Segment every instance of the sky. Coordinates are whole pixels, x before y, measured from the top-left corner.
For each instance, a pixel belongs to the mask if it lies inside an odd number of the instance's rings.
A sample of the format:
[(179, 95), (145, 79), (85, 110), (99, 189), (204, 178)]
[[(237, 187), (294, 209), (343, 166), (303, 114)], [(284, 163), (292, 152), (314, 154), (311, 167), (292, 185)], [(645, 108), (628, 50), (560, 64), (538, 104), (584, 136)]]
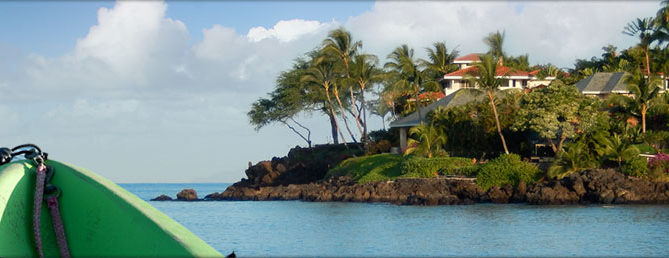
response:
[[(659, 7), (659, 1), (608, 2), (452, 1), (405, 2), (399, 1), (312, 1), (174, 1), (72, 1), (62, 2), (40, 1), (0, 1), (0, 146), (12, 147), (24, 143), (35, 143), (48, 153), (50, 158), (85, 168), (119, 183), (146, 182), (234, 182), (242, 178), (249, 163), (286, 155), (291, 146), (306, 146), (300, 138), (283, 125), (271, 125), (255, 132), (246, 115), (252, 102), (272, 91), (277, 74), (291, 67), (294, 59), (318, 46), (331, 30), (342, 26), (350, 31), (355, 39), (363, 41), (363, 52), (377, 55), (383, 64), (388, 53), (401, 44), (406, 44), (415, 49), (417, 57), (425, 57), (424, 48), (443, 40), (449, 49), (457, 49), (462, 55), (487, 51), (482, 39), (492, 31), (506, 31), (505, 50), (510, 55), (528, 54), (531, 64), (553, 64), (563, 68), (572, 68), (575, 60), (601, 55), (603, 45), (612, 44), (620, 50), (636, 44), (636, 39), (621, 33), (626, 24), (636, 18), (653, 16)], [(305, 114), (297, 119), (312, 130), (312, 142), (319, 144), (331, 142), (328, 119), (320, 114)], [(370, 116), (370, 129), (380, 129), (384, 124), (379, 117)]]

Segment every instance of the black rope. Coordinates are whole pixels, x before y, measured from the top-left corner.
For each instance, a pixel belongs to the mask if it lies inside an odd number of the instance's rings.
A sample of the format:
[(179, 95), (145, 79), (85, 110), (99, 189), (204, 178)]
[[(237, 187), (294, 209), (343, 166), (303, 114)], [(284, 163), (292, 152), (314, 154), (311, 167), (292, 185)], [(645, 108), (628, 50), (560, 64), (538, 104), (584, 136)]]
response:
[(48, 155), (47, 153), (43, 153), (41, 149), (37, 145), (33, 144), (22, 144), (11, 149), (4, 147), (0, 149), (0, 165), (8, 163), (15, 157), (23, 155), (27, 159), (33, 159), (40, 156), (43, 160), (46, 160)]

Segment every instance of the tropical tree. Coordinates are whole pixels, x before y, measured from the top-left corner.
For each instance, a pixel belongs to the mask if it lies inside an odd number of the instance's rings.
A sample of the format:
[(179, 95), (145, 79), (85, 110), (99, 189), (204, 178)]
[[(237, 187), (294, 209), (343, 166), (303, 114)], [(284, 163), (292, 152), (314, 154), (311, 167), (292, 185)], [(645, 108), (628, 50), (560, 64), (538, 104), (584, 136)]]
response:
[(335, 57), (339, 60), (343, 62), (344, 72), (348, 78), (350, 74), (350, 64), (351, 60), (355, 57), (362, 46), (362, 41), (353, 41), (350, 32), (349, 32), (343, 28), (339, 28), (329, 32), (328, 37), (324, 40), (322, 44), (323, 46), (321, 52), (324, 54), (331, 55)]
[(370, 114), (375, 115), (380, 117), (382, 121), (383, 130), (386, 130), (386, 117), (390, 112), (391, 114), (391, 109), (390, 105), (387, 105), (382, 96), (378, 96), (380, 97), (377, 99), (371, 100), (367, 102), (367, 107), (365, 108), (370, 110)]
[(617, 52), (617, 47), (614, 46), (610, 44), (606, 45), (607, 46), (602, 47), (602, 49), (604, 52), (602, 55), (602, 59), (607, 61), (609, 63), (613, 63), (619, 56)]
[(669, 22), (669, 0), (665, 0), (661, 2), (661, 8), (657, 11), (655, 19), (656, 23), (660, 24), (662, 26), (666, 26)]
[(339, 89), (339, 85), (340, 85), (339, 81), (333, 81), (331, 85), (333, 90), (333, 94), (339, 106), (340, 110), (340, 114), (344, 123), (346, 129), (349, 134), (354, 142), (357, 143), (357, 141), (350, 128), (347, 121), (345, 112), (344, 111), (345, 109), (341, 100), (340, 95), (345, 95), (345, 93), (340, 92)]
[(425, 124), (420, 124), (420, 125), (413, 127), (409, 130), (410, 135), (414, 137), (418, 138), (418, 140), (410, 139), (408, 141), (408, 147), (404, 155), (414, 154), (425, 155), (428, 159), (432, 157), (441, 150), (442, 150), (442, 146), (446, 143), (446, 137), (443, 133), (443, 131), (439, 130), (434, 126)]
[(648, 79), (644, 78), (643, 74), (637, 73), (633, 76), (627, 76), (624, 81), (626, 82), (627, 88), (634, 97), (633, 98), (629, 98), (631, 102), (640, 115), (642, 120), (642, 132), (646, 133), (646, 114), (654, 99), (658, 96), (661, 89), (661, 80), (656, 76), (648, 76)]
[(603, 66), (603, 71), (610, 72), (619, 72), (632, 71), (633, 67), (631, 63), (627, 60), (626, 59), (618, 58), (619, 59), (614, 59), (612, 60), (608, 63)]
[(516, 57), (510, 57), (506, 62), (506, 66), (507, 66), (516, 70), (525, 71), (530, 71), (529, 56), (530, 55), (526, 54), (525, 55), (521, 55)]
[[(308, 61), (299, 57), (295, 62), (292, 68), (283, 72), (277, 77), (276, 82), (275, 89), (268, 94), (270, 98), (260, 98), (252, 104), (251, 109), (247, 114), (251, 123), (256, 131), (272, 123), (280, 123), (286, 126), (297, 134), (311, 147), (310, 130), (296, 120), (296, 116), (300, 113), (304, 112), (309, 113), (318, 110), (325, 111), (324, 95), (317, 91), (313, 91), (302, 84), (300, 80), (309, 65)], [(300, 132), (293, 124), (303, 128)]]
[[(282, 108), (282, 104), (269, 99), (261, 98), (252, 104), (251, 110), (247, 114), (249, 117), (251, 123), (256, 131), (260, 130), (263, 127), (273, 122), (278, 122), (285, 125), (306, 142), (310, 149), (312, 145), (311, 136), (311, 130), (295, 120), (294, 117), (295, 113), (289, 112)], [(306, 131), (306, 135), (302, 132), (298, 131), (295, 127), (290, 124), (290, 121)]]
[[(310, 85), (321, 87), (325, 93), (327, 99), (326, 103), (330, 113), (328, 114), (334, 129), (338, 132), (341, 137), (345, 146), (347, 144), (343, 134), (342, 133), (336, 118), (336, 113), (332, 103), (332, 100), (330, 94), (330, 90), (333, 85), (336, 85), (336, 81), (339, 76), (336, 73), (334, 67), (334, 63), (320, 61), (322, 62), (315, 62), (311, 67), (307, 69), (300, 82)], [(335, 144), (338, 144), (338, 138), (336, 138), (333, 129), (333, 140)]]
[(621, 167), (623, 162), (631, 159), (639, 155), (640, 151), (637, 147), (626, 142), (622, 140), (622, 139), (618, 134), (614, 133), (612, 137), (600, 137), (597, 139), (602, 147), (604, 155), (610, 159), (616, 162), (619, 168)]
[[(362, 41), (353, 41), (350, 33), (342, 27), (329, 32), (328, 37), (323, 41), (321, 53), (332, 58), (323, 57), (326, 59), (335, 60), (342, 63), (342, 65), (332, 67), (338, 69), (343, 68), (343, 71), (336, 71), (343, 75), (344, 73), (346, 79), (351, 78), (351, 71), (350, 66), (352, 59), (354, 59), (362, 45)], [(364, 133), (361, 124), (361, 120), (355, 107), (355, 100), (353, 90), (354, 83), (351, 83), (347, 80), (342, 80), (341, 82), (335, 81), (333, 85), (333, 91), (336, 99), (339, 105), (344, 123), (347, 130), (351, 136), (354, 142), (357, 142), (349, 127), (346, 119), (342, 102), (339, 96), (339, 87), (342, 86), (347, 87), (351, 95), (351, 104), (354, 111), (355, 120), (362, 136), (364, 137)], [(364, 104), (360, 106), (364, 107)]]
[(505, 32), (496, 31), (495, 33), (491, 33), (483, 40), (485, 44), (490, 48), (487, 54), (491, 54), (498, 62), (499, 65), (502, 66), (504, 65), (504, 59), (506, 55), (503, 50), (503, 45), (505, 36)]
[(566, 139), (574, 137), (580, 133), (588, 132), (602, 122), (604, 115), (599, 110), (600, 104), (597, 99), (584, 96), (572, 85), (565, 85), (558, 80), (553, 82), (551, 87), (537, 89), (523, 96), (521, 100), (520, 107), (515, 116), (515, 120), (512, 128), (515, 130), (530, 130), (534, 131), (547, 142), (556, 155), (558, 158), (563, 150), (563, 145)]
[(464, 77), (469, 81), (471, 85), (476, 85), (480, 91), (483, 91), (487, 96), (490, 102), (490, 106), (494, 116), (495, 122), (505, 153), (509, 153), (499, 120), (499, 116), (497, 110), (495, 102), (495, 95), (504, 80), (503, 78), (506, 74), (497, 75), (497, 68), (498, 60), (491, 54), (479, 56), (481, 63), (475, 63), (475, 67), (477, 68), (476, 75), (468, 74)]
[(569, 145), (562, 153), (559, 158), (554, 161), (547, 171), (547, 175), (550, 177), (559, 179), (586, 168), (593, 168), (599, 165), (597, 161), (590, 158), (587, 145), (581, 142), (576, 142)]
[(550, 63), (540, 68), (537, 74), (537, 78), (543, 79), (547, 77), (557, 77), (562, 73), (561, 69)]
[[(370, 85), (382, 82), (385, 77), (385, 75), (381, 69), (377, 67), (378, 61), (377, 56), (371, 55), (364, 54), (360, 55), (356, 55), (352, 62), (350, 64), (350, 79), (354, 80), (360, 90), (359, 96), (361, 105), (362, 121), (361, 135), (364, 140), (365, 144), (367, 144), (367, 106), (364, 93), (368, 90)], [(353, 108), (356, 121), (360, 120), (356, 109), (354, 106)], [(353, 92), (351, 89), (351, 100), (354, 104)], [(360, 123), (357, 124), (360, 128)]]
[(661, 2), (661, 8), (657, 12), (654, 18), (654, 22), (656, 27), (656, 33), (655, 38), (661, 43), (669, 41), (669, 1), (665, 0)]
[(425, 72), (421, 70), (417, 62), (413, 56), (414, 50), (404, 43), (387, 56), (390, 61), (383, 66), (390, 71), (389, 77), (395, 78), (395, 81), (391, 85), (392, 91), (405, 93), (406, 92), (412, 92), (414, 96), (416, 107), (419, 117), (423, 117), (421, 112), (419, 94), (422, 88), (439, 89), (439, 85), (436, 81), (430, 80), (425, 76)]
[(439, 78), (445, 74), (455, 71), (458, 67), (453, 62), (460, 52), (454, 49), (449, 53), (447, 48), (445, 42), (433, 42), (433, 48), (425, 48), (427, 52), (429, 60), (421, 59), (419, 61), (421, 64), (429, 74), (430, 78), (435, 79)]
[(646, 74), (650, 76), (651, 74), (650, 66), (649, 49), (650, 45), (656, 40), (658, 39), (657, 36), (655, 24), (652, 17), (646, 18), (638, 18), (634, 21), (628, 23), (624, 29), (622, 33), (626, 35), (633, 36), (638, 36), (639, 40), (640, 41), (638, 45), (643, 49), (645, 56), (645, 62)]

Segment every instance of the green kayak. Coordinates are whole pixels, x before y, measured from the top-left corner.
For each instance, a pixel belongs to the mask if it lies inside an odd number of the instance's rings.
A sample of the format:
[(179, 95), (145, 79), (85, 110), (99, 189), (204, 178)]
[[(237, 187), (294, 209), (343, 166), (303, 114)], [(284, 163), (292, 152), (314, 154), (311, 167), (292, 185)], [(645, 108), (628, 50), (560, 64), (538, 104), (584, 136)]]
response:
[[(60, 211), (71, 256), (77, 257), (210, 257), (222, 255), (184, 227), (146, 202), (110, 181), (98, 175), (81, 168), (48, 159), (45, 163), (56, 171), (50, 182), (62, 190), (59, 199)], [(32, 221), (33, 215), (33, 199), (35, 194), (36, 168), (33, 161), (23, 160), (0, 165), (0, 257), (37, 257)], [(44, 202), (41, 214), (41, 231), (43, 248), (45, 257), (59, 257), (59, 251), (50, 213)]]

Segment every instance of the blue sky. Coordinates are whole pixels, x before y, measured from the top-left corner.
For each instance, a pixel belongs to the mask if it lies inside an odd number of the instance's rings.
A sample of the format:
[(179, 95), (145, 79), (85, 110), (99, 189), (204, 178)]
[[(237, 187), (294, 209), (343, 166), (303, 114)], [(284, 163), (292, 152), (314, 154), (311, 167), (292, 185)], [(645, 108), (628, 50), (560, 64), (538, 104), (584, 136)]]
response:
[[(305, 143), (283, 125), (271, 125), (256, 132), (249, 124), (246, 115), (252, 102), (271, 91), (277, 74), (291, 66), (292, 60), (319, 45), (330, 30), (343, 26), (351, 32), (354, 38), (363, 41), (363, 51), (377, 55), (383, 64), (387, 54), (403, 43), (415, 48), (417, 57), (425, 57), (424, 48), (437, 41), (445, 41), (449, 49), (457, 48), (462, 55), (487, 51), (481, 39), (495, 30), (506, 31), (505, 48), (509, 55), (529, 54), (530, 64), (553, 63), (560, 67), (572, 67), (575, 59), (602, 55), (601, 46), (613, 44), (620, 50), (636, 43), (636, 39), (620, 33), (625, 24), (635, 18), (655, 15), (660, 1), (630, 2), (596, 2), (436, 1), (414, 2), (390, 1), (371, 2), (305, 1), (288, 2), (232, 1), (180, 1), (176, 2), (138, 1), (111, 2), (95, 1), (40, 2), (0, 1), (0, 145), (9, 147), (28, 142), (35, 143), (50, 153), (50, 157), (87, 168), (116, 182), (234, 182), (243, 177), (248, 163), (285, 155), (289, 148)], [(330, 143), (328, 119), (321, 114), (301, 114), (297, 119), (312, 130), (312, 141), (317, 144)], [(370, 129), (380, 129), (384, 123), (378, 116), (370, 116)]]
[[(215, 24), (220, 24), (232, 27), (239, 32), (245, 32), (256, 26), (271, 27), (279, 21), (293, 19), (297, 17), (307, 20), (317, 20), (321, 22), (328, 22), (333, 20), (342, 21), (371, 9), (374, 1), (351, 1), (345, 2), (323, 1), (187, 1), (170, 1), (166, 16), (184, 21), (191, 34), (191, 42), (202, 40), (202, 29), (211, 27)], [(67, 1), (63, 2), (55, 1), (11, 1), (0, 3), (0, 31), (4, 32), (2, 42), (11, 44), (24, 52), (35, 52), (48, 57), (55, 57), (73, 49), (76, 39), (86, 36), (88, 30), (97, 20), (97, 10), (101, 7), (110, 8), (114, 6), (114, 1)], [(35, 35), (40, 35), (40, 40), (35, 40)]]

